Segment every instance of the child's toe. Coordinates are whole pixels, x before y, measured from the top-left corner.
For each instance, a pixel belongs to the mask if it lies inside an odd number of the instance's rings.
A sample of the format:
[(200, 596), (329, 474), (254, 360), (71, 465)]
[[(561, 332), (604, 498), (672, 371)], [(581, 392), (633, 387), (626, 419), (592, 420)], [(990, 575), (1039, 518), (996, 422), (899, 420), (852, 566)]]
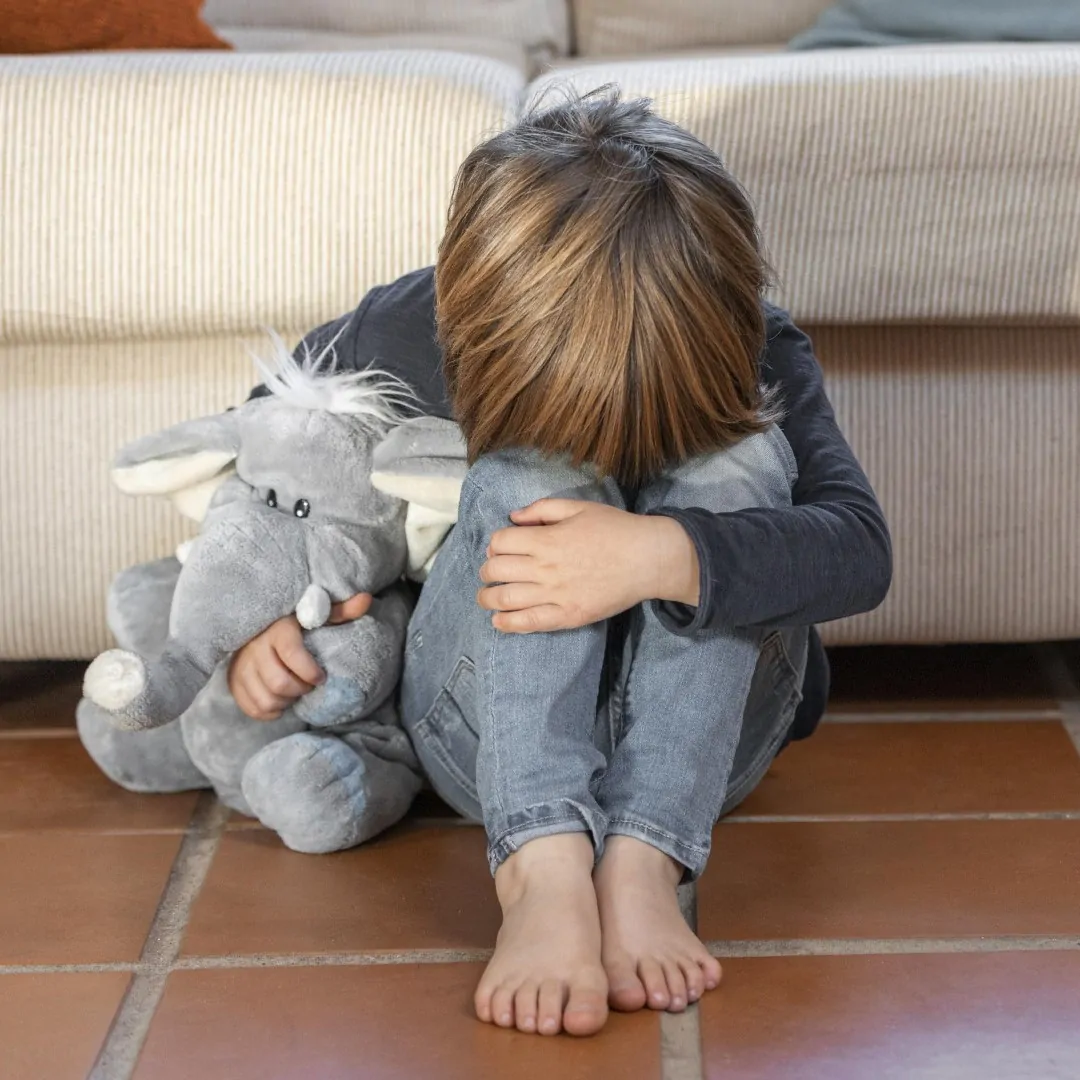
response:
[(537, 1031), (539, 987), (535, 982), (527, 982), (514, 994), (514, 1015), (516, 1027), (521, 1031), (530, 1033)]
[(562, 1026), (567, 1033), (579, 1036), (591, 1035), (597, 1032), (604, 1026), (608, 1014), (607, 987), (584, 982), (578, 985), (571, 985), (562, 1020)]
[(685, 981), (688, 1002), (694, 1002), (700, 999), (704, 992), (705, 986), (705, 974), (700, 964), (694, 959), (690, 957), (680, 959), (679, 965)]
[(714, 957), (708, 956), (701, 963), (701, 967), (705, 981), (705, 988), (708, 990), (714, 989), (720, 984), (722, 977), (722, 969), (720, 963)]
[(667, 1009), (670, 1004), (670, 996), (663, 968), (660, 963), (649, 958), (639, 961), (638, 973), (646, 991), (648, 1007), (659, 1009)]
[(629, 956), (625, 954), (616, 959), (606, 960), (605, 969), (609, 984), (609, 1003), (612, 1008), (622, 1011), (636, 1011), (644, 1008), (647, 1002), (647, 996), (645, 988), (637, 973), (635, 964)]
[(683, 1011), (687, 1004), (687, 988), (685, 978), (681, 969), (677, 962), (673, 960), (663, 962), (664, 975), (669, 994), (670, 1001), (667, 1007), (670, 1011)]
[(542, 1034), (548, 1035), (558, 1033), (562, 1027), (563, 1011), (567, 996), (565, 987), (559, 980), (546, 980), (540, 985), (538, 997), (537, 1030)]
[(504, 985), (499, 985), (492, 994), (490, 1010), (493, 1023), (501, 1027), (510, 1027), (514, 1025), (514, 990)]

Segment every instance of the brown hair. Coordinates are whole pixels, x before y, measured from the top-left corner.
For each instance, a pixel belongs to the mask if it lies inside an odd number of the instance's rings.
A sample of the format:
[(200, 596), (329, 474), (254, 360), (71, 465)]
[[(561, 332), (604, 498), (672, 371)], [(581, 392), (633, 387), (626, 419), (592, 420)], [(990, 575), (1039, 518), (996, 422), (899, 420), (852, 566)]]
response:
[(521, 446), (568, 455), (626, 483), (640, 483), (672, 463), (726, 448), (776, 419), (772, 398), (760, 385), (758, 363), (766, 333), (760, 296), (768, 277), (749, 200), (712, 150), (681, 127), (654, 114), (646, 100), (625, 100), (604, 88), (531, 114), (472, 151), (458, 174), (436, 268), (437, 323), (452, 404), (467, 441), (470, 460), (502, 447)]

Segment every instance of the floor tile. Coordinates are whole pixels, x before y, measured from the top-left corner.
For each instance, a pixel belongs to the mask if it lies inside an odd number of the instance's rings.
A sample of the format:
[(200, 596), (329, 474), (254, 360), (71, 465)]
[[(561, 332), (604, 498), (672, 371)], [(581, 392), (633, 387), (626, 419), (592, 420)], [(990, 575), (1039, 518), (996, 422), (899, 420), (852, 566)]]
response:
[(854, 956), (735, 959), (726, 962), (722, 990), (706, 996), (701, 1009), (706, 1076), (711, 1080), (1050, 1080), (1071, 1080), (1080, 1075), (1080, 952), (1029, 952), (964, 955)]
[(653, 1080), (660, 1076), (658, 1015), (613, 1016), (603, 1033), (591, 1039), (549, 1038), (499, 1030), (479, 1023), (471, 1014), (471, 996), (483, 967), (477, 963), (348, 967), (278, 968), (178, 972), (171, 975), (136, 1073), (136, 1080), (187, 1080), (192, 1076), (227, 1077), (231, 1080), (272, 1080), (317, 1077), (321, 1080), (509, 1080), (596, 1080), (601, 1077)]
[(867, 723), (823, 724), (812, 738), (791, 745), (781, 754), (754, 793), (738, 809), (735, 815), (875, 814), (910, 813), (1021, 812), (1080, 810), (1080, 757), (1060, 721), (998, 722)]
[(195, 793), (172, 795), (136, 795), (121, 788), (105, 777), (90, 758), (77, 738), (0, 739), (0, 832), (29, 829), (120, 830), (183, 829), (190, 818), (196, 798)]
[(984, 712), (1056, 710), (1058, 704), (1052, 688), (1048, 685), (1033, 649), (1005, 644), (937, 647), (860, 647), (831, 649), (832, 683), (829, 712), (880, 712), (969, 711)]
[(383, 950), (418, 948), (485, 948), (493, 946), (500, 919), (488, 868), (483, 830), (448, 825), (404, 826), (364, 846), (332, 855), (303, 855), (287, 850), (275, 834), (262, 830), (237, 830), (226, 833), (193, 912), (183, 952), (202, 955)]
[(1080, 933), (1080, 821), (937, 821), (850, 823), (720, 824), (715, 833), (711, 863), (700, 883), (698, 903), (700, 933), (707, 939), (773, 939), (833, 937), (875, 938), (936, 936)]
[(181, 840), (178, 834), (118, 835), (40, 831), (0, 835), (0, 964), (64, 964), (137, 960)]
[(0, 976), (0, 1074), (7, 1080), (83, 1080), (96, 1057), (129, 980), (127, 973), (59, 973), (55, 974), (23, 974)]
[(0, 665), (5, 670), (0, 673), (0, 733), (28, 729), (54, 728), (75, 729), (75, 709), (81, 695), (81, 682), (86, 663), (50, 662)]

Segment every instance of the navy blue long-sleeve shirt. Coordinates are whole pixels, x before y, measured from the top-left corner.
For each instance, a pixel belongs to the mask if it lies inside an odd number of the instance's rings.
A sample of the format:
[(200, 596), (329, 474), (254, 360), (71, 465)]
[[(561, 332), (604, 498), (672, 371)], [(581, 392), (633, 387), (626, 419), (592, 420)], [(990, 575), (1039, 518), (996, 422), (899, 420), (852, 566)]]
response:
[[(811, 625), (868, 611), (882, 602), (891, 582), (892, 560), (890, 534), (874, 491), (837, 424), (809, 338), (794, 325), (787, 313), (766, 303), (767, 343), (761, 361), (762, 382), (778, 387), (785, 415), (780, 425), (795, 455), (798, 471), (791, 508), (746, 509), (722, 514), (699, 509), (662, 511), (682, 523), (695, 546), (702, 571), (699, 606), (665, 620), (679, 632), (718, 627), (773, 628)], [(335, 348), (341, 368), (357, 370), (377, 368), (405, 381), (415, 392), (419, 409), (429, 415), (453, 418), (435, 328), (434, 272), (429, 266), (369, 292), (354, 311), (313, 331), (305, 340), (316, 351), (336, 336)]]

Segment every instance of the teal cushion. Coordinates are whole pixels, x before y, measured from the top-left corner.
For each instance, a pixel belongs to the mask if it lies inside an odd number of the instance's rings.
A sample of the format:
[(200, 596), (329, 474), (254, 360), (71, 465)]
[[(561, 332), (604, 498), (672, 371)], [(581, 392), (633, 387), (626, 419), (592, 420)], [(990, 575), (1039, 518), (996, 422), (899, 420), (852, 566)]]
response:
[(1080, 41), (1080, 4), (1074, 0), (842, 0), (824, 12), (815, 25), (792, 40), (788, 48), (799, 50), (860, 46), (881, 46), (941, 42), (1018, 41)]

